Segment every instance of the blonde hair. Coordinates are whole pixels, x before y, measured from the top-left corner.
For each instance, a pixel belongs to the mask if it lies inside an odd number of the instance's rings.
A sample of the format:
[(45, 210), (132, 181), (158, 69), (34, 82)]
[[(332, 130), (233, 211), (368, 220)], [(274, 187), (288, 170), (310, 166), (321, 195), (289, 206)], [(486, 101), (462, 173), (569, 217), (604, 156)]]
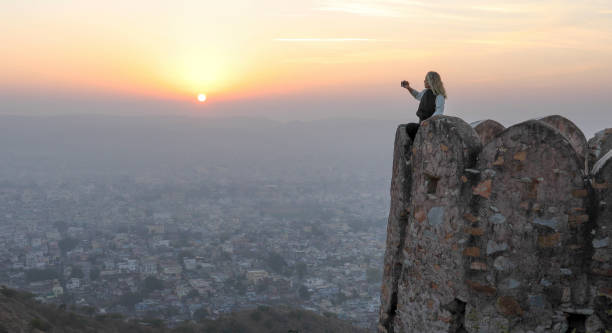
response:
[(441, 94), (444, 98), (448, 98), (442, 81), (440, 76), (437, 72), (433, 71), (431, 71), (426, 74), (426, 79), (432, 91), (436, 96)]

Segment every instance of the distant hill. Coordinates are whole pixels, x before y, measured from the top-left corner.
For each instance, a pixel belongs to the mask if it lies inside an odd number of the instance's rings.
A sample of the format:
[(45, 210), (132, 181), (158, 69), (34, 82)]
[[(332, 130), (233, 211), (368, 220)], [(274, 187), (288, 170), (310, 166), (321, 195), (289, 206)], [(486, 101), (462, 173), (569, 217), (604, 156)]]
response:
[(328, 316), (322, 316), (309, 311), (279, 307), (274, 308), (261, 306), (256, 309), (242, 311), (228, 314), (216, 320), (207, 320), (197, 323), (186, 323), (176, 328), (170, 329), (165, 327), (160, 320), (149, 320), (127, 321), (119, 314), (97, 315), (86, 315), (87, 309), (79, 308), (78, 313), (53, 304), (43, 304), (36, 301), (30, 293), (18, 291), (4, 287), (0, 287), (0, 333), (28, 333), (33, 332), (74, 333), (78, 332), (117, 333), (187, 333), (205, 332), (216, 333), (256, 333), (264, 332), (277, 333), (299, 332), (320, 333), (366, 332), (366, 330), (353, 327), (347, 322)]
[(390, 148), (396, 123), (391, 121), (351, 119), (330, 119), (317, 121), (284, 123), (257, 119), (234, 118), (228, 119), (207, 119), (172, 117), (141, 117), (79, 116), (30, 117), (0, 115), (0, 156), (4, 157), (0, 170), (0, 179), (28, 181), (33, 177), (46, 182), (55, 178), (94, 177), (105, 175), (115, 176), (153, 174), (165, 178), (176, 173), (187, 176), (190, 170), (206, 171), (231, 178), (256, 174), (258, 179), (303, 179), (327, 177), (335, 179), (341, 174), (364, 174), (387, 178), (392, 152)]
[(256, 309), (235, 312), (224, 316), (216, 320), (207, 320), (196, 325), (187, 325), (177, 328), (175, 332), (188, 333), (194, 332), (225, 333), (257, 333), (261, 332), (278, 333), (286, 333), (290, 332), (301, 333), (350, 333), (348, 332), (364, 333), (368, 330), (357, 328), (342, 320), (329, 316), (322, 316), (310, 311), (280, 307), (271, 307), (261, 306)]
[(164, 332), (163, 328), (156, 328), (138, 323), (125, 322), (120, 315), (108, 315), (92, 317), (66, 310), (53, 304), (41, 304), (34, 299), (32, 294), (9, 289), (4, 287), (0, 287), (0, 333), (61, 332), (70, 333), (75, 332), (118, 333), (122, 332), (147, 333)]

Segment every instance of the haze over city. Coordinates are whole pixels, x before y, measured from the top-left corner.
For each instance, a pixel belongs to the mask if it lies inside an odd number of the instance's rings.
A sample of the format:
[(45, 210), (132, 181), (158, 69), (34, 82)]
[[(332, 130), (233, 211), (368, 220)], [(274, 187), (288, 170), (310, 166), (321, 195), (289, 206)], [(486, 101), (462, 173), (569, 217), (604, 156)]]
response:
[[(169, 2), (132, 1), (88, 2), (65, 0), (61, 1), (1, 2), (0, 28), (8, 33), (2, 35), (3, 52), (0, 58), (2, 113), (18, 115), (84, 113), (125, 115), (240, 116), (266, 117), (279, 120), (308, 120), (339, 117), (354, 117), (414, 121), (414, 106), (398, 83), (404, 79), (421, 88), (424, 75), (429, 69), (440, 72), (449, 94), (447, 113), (472, 121), (487, 117), (497, 119), (507, 125), (526, 118), (556, 113), (572, 118), (587, 134), (593, 132), (609, 110), (612, 66), (612, 8), (606, 0), (574, 1), (440, 1), (434, 2), (379, 0), (344, 1), (332, 0), (300, 1), (191, 1)], [(197, 94), (207, 94), (206, 103), (198, 103)]]
[[(400, 125), (431, 117), (441, 104), (446, 117), (436, 118), (464, 131), (453, 141), (427, 146), (428, 151), (465, 152), (467, 146), (456, 140), (470, 139), (473, 159), (482, 147), (473, 122), (485, 119), (500, 121), (480, 123), (492, 137), (513, 124), (549, 115), (561, 115), (573, 121), (584, 134), (563, 117), (548, 118), (548, 123), (573, 133), (567, 140), (543, 121), (532, 121), (556, 136), (556, 147), (586, 147), (586, 140), (612, 123), (612, 3), (608, 0), (426, 1), (378, 0), (82, 1), (74, 0), (0, 1), (0, 168), (0, 320), (22, 291), (24, 308), (71, 311), (105, 326), (135, 324), (148, 333), (151, 327), (195, 333), (211, 327), (233, 332), (318, 332), (313, 325), (322, 325), (322, 332), (361, 332), (378, 327), (385, 275), (388, 223), (394, 216), (390, 185), (410, 150), (399, 148), (413, 132)], [(40, 315), (0, 321), (0, 333), (23, 327), (62, 330), (61, 315)], [(591, 166), (607, 148), (603, 130), (578, 165)], [(470, 175), (453, 182), (470, 194), (477, 176), (496, 174), (457, 166)], [(423, 90), (426, 73), (439, 72), (447, 97), (428, 82), (430, 96), (407, 87)], [(427, 200), (437, 200), (438, 176), (427, 176)], [(429, 98), (435, 101), (426, 117), (414, 114)], [(529, 161), (526, 151), (506, 158), (507, 164)], [(430, 218), (441, 222), (445, 211), (436, 206)], [(501, 175), (504, 158), (493, 161)], [(535, 176), (530, 189), (546, 182)], [(581, 181), (583, 173), (569, 171)], [(577, 195), (593, 194), (576, 188)]]

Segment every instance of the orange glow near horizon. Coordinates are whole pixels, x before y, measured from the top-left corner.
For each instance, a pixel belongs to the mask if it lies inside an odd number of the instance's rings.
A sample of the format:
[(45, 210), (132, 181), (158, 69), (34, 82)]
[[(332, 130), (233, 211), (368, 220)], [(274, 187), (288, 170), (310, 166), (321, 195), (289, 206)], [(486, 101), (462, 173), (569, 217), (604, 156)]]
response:
[(314, 0), (297, 3), (277, 0), (263, 1), (235, 0), (226, 3), (187, 1), (177, 5), (171, 2), (150, 4), (143, 1), (99, 3), (95, 4), (72, 0), (63, 0), (61, 5), (51, 2), (40, 2), (35, 6), (21, 2), (0, 4), (0, 29), (12, 32), (0, 35), (0, 43), (5, 46), (0, 57), (0, 86), (25, 91), (34, 87), (44, 90), (58, 90), (75, 94), (87, 92), (115, 93), (187, 101), (204, 91), (218, 101), (305, 92), (348, 92), (357, 87), (375, 86), (408, 79), (420, 85), (425, 71), (435, 69), (442, 73), (444, 79), (459, 87), (475, 86), (490, 89), (510, 90), (528, 87), (560, 88), (567, 80), (599, 87), (612, 73), (612, 8), (601, 1), (578, 3), (567, 0), (540, 3), (492, 1), (483, 7), (477, 0), (458, 1), (446, 0), (435, 3), (370, 0), (351, 1), (337, 0)]

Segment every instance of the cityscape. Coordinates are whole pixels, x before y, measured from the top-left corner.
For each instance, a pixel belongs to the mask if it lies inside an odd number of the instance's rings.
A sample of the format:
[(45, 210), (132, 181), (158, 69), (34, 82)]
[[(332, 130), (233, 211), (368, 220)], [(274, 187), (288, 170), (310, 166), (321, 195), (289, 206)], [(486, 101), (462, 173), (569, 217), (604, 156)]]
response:
[(266, 333), (612, 332), (612, 228), (611, 151), (612, 0), (569, 1), (446, 0), (434, 1), (369, 0), (63, 1), (0, 1), (0, 26), (3, 49), (0, 55), (0, 332), (73, 333)]
[(53, 182), (31, 182), (3, 180), (0, 191), (0, 284), (32, 292), (42, 302), (86, 308), (93, 314), (119, 313), (129, 318), (160, 318), (171, 327), (190, 320), (213, 319), (225, 313), (265, 305), (288, 305), (343, 319), (363, 328), (373, 328), (378, 314), (380, 284), (384, 251), (388, 200), (388, 180), (364, 177), (329, 179), (310, 179), (266, 181), (245, 177), (237, 182), (217, 169), (189, 174), (189, 181), (168, 180), (146, 175), (98, 179), (83, 177)]

